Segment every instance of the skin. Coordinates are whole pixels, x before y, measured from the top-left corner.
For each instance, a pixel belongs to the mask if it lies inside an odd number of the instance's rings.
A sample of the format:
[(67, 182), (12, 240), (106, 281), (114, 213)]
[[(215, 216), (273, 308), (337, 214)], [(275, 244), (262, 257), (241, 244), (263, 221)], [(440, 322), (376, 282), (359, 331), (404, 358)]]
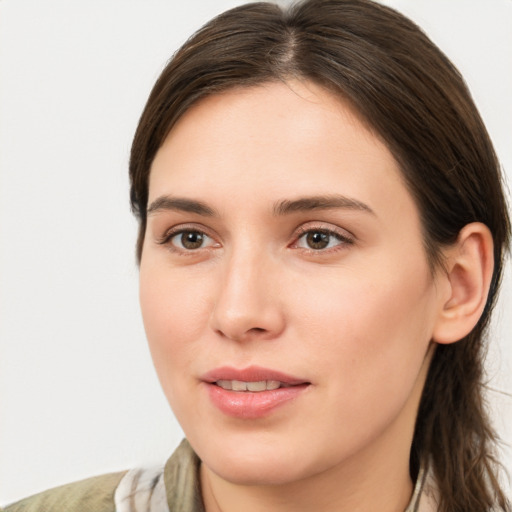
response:
[[(393, 511), (406, 509), (413, 486), (409, 474), (409, 453), (418, 404), (435, 344), (431, 343), (452, 290), (444, 272), (432, 273), (426, 259), (417, 207), (402, 180), (398, 165), (384, 143), (366, 128), (349, 106), (315, 84), (293, 81), (231, 91), (202, 100), (181, 118), (157, 153), (151, 168), (149, 191), (150, 210), (140, 269), (140, 297), (147, 337), (163, 390), (189, 441), (202, 460), (201, 479), (204, 500), (208, 512), (239, 510), (282, 510)], [(245, 367), (256, 365), (295, 375), (311, 383), (304, 392), (261, 419), (229, 418), (212, 404), (200, 376), (219, 366)], [(300, 208), (282, 215), (275, 212), (275, 204), (312, 196), (334, 196), (350, 197), (351, 205), (322, 209)], [(208, 206), (208, 214), (167, 207), (163, 197), (199, 201)], [(194, 250), (182, 247), (182, 231), (204, 232), (203, 245)], [(328, 247), (320, 250), (307, 245), (318, 229), (327, 234)]]

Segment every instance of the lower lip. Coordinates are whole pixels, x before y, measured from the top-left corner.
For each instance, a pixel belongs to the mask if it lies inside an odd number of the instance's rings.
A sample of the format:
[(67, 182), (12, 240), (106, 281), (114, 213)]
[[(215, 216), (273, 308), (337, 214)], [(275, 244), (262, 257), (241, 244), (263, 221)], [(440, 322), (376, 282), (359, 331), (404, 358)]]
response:
[(242, 419), (256, 419), (261, 418), (269, 414), (275, 409), (295, 399), (309, 387), (309, 384), (304, 384), (258, 392), (241, 392), (226, 390), (215, 384), (205, 383), (208, 390), (210, 399), (217, 408), (226, 415)]

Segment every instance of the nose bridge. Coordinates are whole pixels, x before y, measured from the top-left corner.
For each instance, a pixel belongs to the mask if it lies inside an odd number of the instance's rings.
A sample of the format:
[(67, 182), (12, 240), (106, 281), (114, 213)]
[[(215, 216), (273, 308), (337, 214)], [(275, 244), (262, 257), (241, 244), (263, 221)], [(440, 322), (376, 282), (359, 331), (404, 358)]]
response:
[(276, 263), (268, 252), (249, 243), (242, 243), (233, 246), (224, 262), (218, 279), (216, 298), (212, 314), (212, 328), (228, 338), (240, 341), (255, 337), (268, 339), (277, 336), (283, 328), (283, 315), (277, 298)]

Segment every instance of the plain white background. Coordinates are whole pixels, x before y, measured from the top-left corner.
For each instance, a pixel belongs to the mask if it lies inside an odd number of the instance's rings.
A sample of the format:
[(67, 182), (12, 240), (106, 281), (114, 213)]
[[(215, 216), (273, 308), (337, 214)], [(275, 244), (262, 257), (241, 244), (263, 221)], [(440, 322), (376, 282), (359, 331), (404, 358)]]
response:
[[(127, 166), (131, 137), (151, 86), (171, 54), (196, 29), (215, 14), (242, 2), (235, 0), (45, 0), (0, 0), (0, 437), (0, 501), (1, 505), (52, 486), (104, 472), (164, 461), (181, 438), (181, 432), (161, 392), (150, 361), (138, 307), (137, 272), (134, 255), (136, 225), (129, 212)], [(467, 80), (494, 141), (510, 184), (512, 179), (512, 0), (387, 0), (387, 4), (398, 8), (418, 22), (461, 70)], [(490, 396), (497, 427), (508, 443), (512, 443), (512, 388), (512, 278), (507, 273), (488, 369), (492, 391)], [(511, 448), (502, 455), (507, 467), (512, 468)]]

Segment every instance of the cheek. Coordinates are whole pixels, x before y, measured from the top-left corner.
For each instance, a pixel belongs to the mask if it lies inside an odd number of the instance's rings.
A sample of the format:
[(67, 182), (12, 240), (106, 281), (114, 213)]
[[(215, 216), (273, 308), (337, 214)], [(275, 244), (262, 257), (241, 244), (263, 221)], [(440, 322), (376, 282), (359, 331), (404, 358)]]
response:
[(398, 419), (418, 387), (418, 379), (430, 341), (428, 311), (431, 306), (431, 289), (426, 282), (389, 279), (385, 286), (376, 286), (370, 281), (340, 282), (327, 293), (326, 288), (316, 298), (312, 295), (302, 298), (303, 305), (301, 323), (297, 325), (297, 334), (302, 343), (297, 344), (296, 355), (309, 362), (309, 368), (315, 368), (318, 381), (326, 398), (325, 406), (318, 410), (315, 425), (317, 429), (314, 435), (328, 439), (333, 458), (336, 450), (357, 449)]
[(146, 334), (156, 369), (161, 379), (164, 378), (163, 372), (169, 367), (185, 368), (188, 361), (194, 360), (195, 353), (199, 350), (198, 342), (208, 322), (209, 315), (207, 309), (205, 295), (207, 291), (206, 283), (200, 279), (186, 279), (183, 272), (174, 272), (156, 267), (142, 264), (140, 272), (140, 303)]
[(307, 348), (302, 355), (312, 361), (317, 368), (324, 368), (342, 390), (339, 396), (353, 396), (355, 402), (381, 396), (380, 390), (404, 389), (413, 385), (430, 342), (435, 318), (435, 290), (427, 270), (415, 268), (408, 272), (376, 276), (360, 273), (357, 279), (346, 273), (343, 280), (330, 279), (316, 283), (318, 292), (300, 296), (294, 309), (301, 312), (297, 317), (296, 335)]
[(189, 405), (193, 400), (194, 389), (191, 385), (191, 371), (197, 361), (201, 359), (201, 339), (208, 321), (209, 316), (204, 299), (207, 288), (202, 279), (184, 279), (184, 272), (173, 272), (164, 264), (150, 266), (142, 262), (140, 272), (140, 301), (146, 336), (157, 375), (164, 393), (174, 413), (181, 425), (196, 424), (201, 424), (201, 419), (197, 417), (198, 412), (195, 408), (191, 410)]

